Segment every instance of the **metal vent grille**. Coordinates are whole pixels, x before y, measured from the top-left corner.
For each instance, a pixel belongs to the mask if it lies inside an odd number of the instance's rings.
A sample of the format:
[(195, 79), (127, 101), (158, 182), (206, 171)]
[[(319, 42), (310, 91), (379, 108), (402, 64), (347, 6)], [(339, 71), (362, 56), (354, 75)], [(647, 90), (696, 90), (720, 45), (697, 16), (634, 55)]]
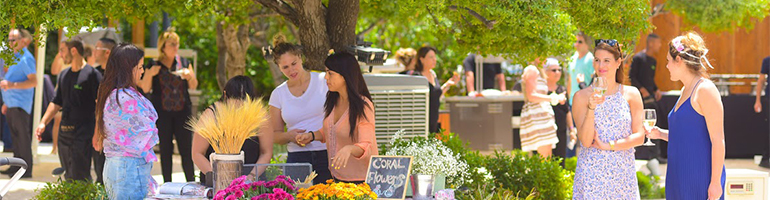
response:
[(387, 143), (397, 131), (404, 129), (404, 138), (421, 137), (427, 137), (428, 133), (428, 97), (429, 91), (427, 87), (427, 80), (423, 77), (419, 76), (379, 75), (365, 75), (366, 82), (372, 96), (375, 107), (375, 131), (377, 142), (379, 145)]

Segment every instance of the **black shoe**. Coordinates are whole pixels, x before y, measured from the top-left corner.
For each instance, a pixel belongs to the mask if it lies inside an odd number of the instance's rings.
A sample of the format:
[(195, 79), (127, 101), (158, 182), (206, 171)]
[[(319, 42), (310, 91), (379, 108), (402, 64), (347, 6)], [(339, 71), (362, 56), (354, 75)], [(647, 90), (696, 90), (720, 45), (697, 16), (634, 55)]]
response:
[(766, 160), (764, 160), (760, 162), (759, 166), (761, 167), (770, 169), (770, 161)]
[(667, 164), (667, 159), (662, 157), (658, 157), (657, 159), (659, 163), (660, 164)]

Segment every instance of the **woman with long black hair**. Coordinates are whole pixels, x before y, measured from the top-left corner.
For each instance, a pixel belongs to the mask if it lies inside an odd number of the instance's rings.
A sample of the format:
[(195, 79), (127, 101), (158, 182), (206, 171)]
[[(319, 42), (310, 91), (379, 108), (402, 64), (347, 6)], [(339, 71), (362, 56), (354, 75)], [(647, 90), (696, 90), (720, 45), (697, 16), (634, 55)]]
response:
[(143, 72), (143, 64), (144, 52), (134, 45), (128, 44), (122, 44), (112, 49), (113, 54), (106, 64), (110, 70), (106, 70), (104, 78), (98, 90), (96, 109), (96, 130), (93, 145), (96, 150), (104, 150), (106, 158), (103, 174), (105, 187), (110, 199), (144, 199), (148, 193), (154, 193), (154, 188), (158, 186), (150, 175), (153, 163), (158, 160), (152, 148), (159, 142), (158, 131), (156, 127), (157, 113), (151, 102), (142, 95), (137, 89), (137, 83)]
[(325, 116), (322, 129), (298, 135), (296, 139), (299, 145), (306, 144), (316, 140), (325, 143), (327, 147), (331, 173), (336, 180), (345, 182), (362, 183), (365, 179), (369, 160), (372, 155), (378, 155), (378, 150), (375, 138), (374, 125), (374, 107), (371, 101), (371, 96), (365, 83), (357, 60), (353, 55), (346, 53), (337, 53), (329, 56), (325, 61), (326, 69), (326, 79), (329, 92), (324, 106)]

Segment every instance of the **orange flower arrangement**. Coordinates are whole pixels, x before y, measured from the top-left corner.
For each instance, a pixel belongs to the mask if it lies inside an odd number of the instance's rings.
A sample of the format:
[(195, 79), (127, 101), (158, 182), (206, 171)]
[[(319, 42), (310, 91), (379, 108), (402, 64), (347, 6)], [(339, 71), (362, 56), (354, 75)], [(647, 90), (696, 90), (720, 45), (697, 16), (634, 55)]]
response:
[(357, 185), (350, 183), (334, 183), (333, 180), (327, 180), (327, 184), (318, 184), (306, 189), (302, 188), (296, 196), (297, 200), (370, 200), (377, 199), (377, 195), (373, 192), (371, 190), (368, 184), (364, 183)]

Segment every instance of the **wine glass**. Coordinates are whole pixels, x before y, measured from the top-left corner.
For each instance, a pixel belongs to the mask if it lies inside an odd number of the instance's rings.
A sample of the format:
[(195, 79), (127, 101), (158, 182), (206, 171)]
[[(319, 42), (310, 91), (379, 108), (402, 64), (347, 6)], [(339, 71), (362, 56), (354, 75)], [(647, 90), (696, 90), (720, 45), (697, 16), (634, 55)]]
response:
[(595, 81), (593, 82), (592, 86), (595, 93), (598, 93), (597, 96), (598, 97), (604, 96), (605, 92), (606, 94), (607, 86), (606, 79), (603, 77), (597, 77)]
[[(644, 109), (644, 113), (645, 117), (643, 123), (645, 127), (647, 130), (651, 130), (655, 125), (657, 120), (656, 110), (654, 109)], [(649, 138), (645, 137), (647, 141), (642, 145), (645, 146), (656, 146)]]

